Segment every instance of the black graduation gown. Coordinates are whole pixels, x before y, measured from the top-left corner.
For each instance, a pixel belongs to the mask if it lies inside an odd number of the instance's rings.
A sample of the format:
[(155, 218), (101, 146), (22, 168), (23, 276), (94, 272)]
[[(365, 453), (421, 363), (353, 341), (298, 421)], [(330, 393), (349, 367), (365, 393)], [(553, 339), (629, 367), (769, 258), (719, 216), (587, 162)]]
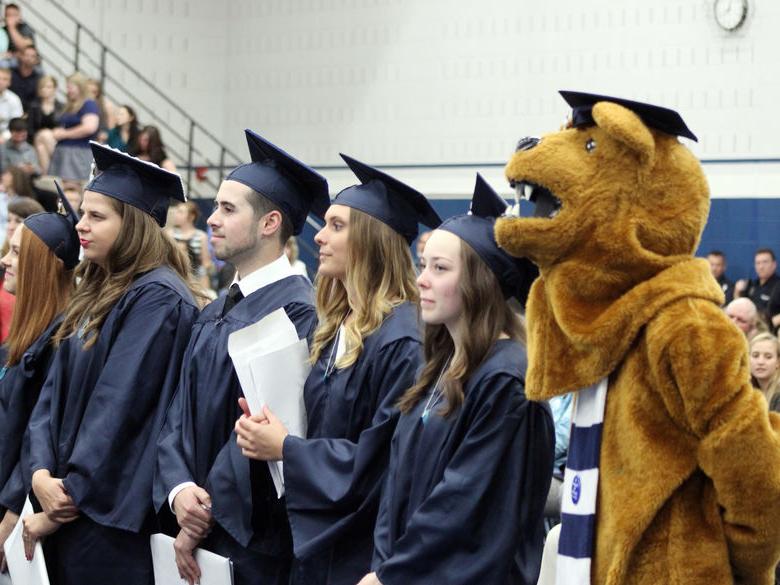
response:
[(153, 581), (148, 540), (153, 514), (151, 495), (157, 439), (177, 383), (181, 360), (198, 310), (184, 282), (168, 267), (159, 267), (137, 278), (109, 312), (101, 328), (97, 342), (87, 350), (77, 334), (64, 341), (56, 353), (30, 421), (30, 472), (45, 468), (62, 481), (81, 514), (79, 519), (63, 526), (47, 540), (47, 560), (53, 582), (62, 585), (146, 584)]
[(211, 496), (213, 518), (240, 546), (230, 548), (228, 540), (218, 533), (203, 542), (203, 547), (233, 559), (238, 581), (241, 581), (243, 548), (250, 547), (259, 563), (252, 572), (269, 570), (274, 575), (283, 573), (278, 582), (287, 582), (292, 552), (284, 501), (278, 499), (265, 462), (251, 461), (242, 454), (233, 431), (236, 419), (242, 414), (236, 400), (243, 394), (227, 349), (229, 334), (255, 323), (282, 306), (297, 329), (299, 338), (311, 338), (317, 322), (312, 286), (304, 277), (290, 276), (261, 288), (239, 302), (222, 318), (225, 294), (205, 308), (193, 327), (193, 333), (185, 355), (180, 384), (159, 443), (158, 465), (154, 493), (155, 506), (159, 511), (166, 505), (170, 490), (189, 480), (205, 488)]
[(398, 417), (396, 405), (402, 395), (413, 383), (422, 355), (417, 307), (405, 302), (390, 313), (379, 329), (365, 339), (363, 352), (357, 362), (348, 368), (334, 369), (326, 378), (325, 373), (335, 359), (332, 344), (325, 349), (309, 375), (304, 389), (308, 423), (307, 440), (289, 436), (284, 443), (284, 470), (287, 506), (296, 554), (302, 561), (295, 567), (293, 582), (303, 584), (355, 585), (370, 567), (373, 529), (392, 436)]
[(420, 418), (430, 395), (419, 402), (412, 411), (401, 416), (393, 438), (388, 475), (383, 491), (376, 529), (373, 567), (383, 585), (410, 585), (440, 583), (450, 585), (503, 584), (536, 584), (543, 546), (543, 509), (551, 478), (554, 455), (554, 425), (548, 405), (526, 401), (524, 391), (525, 352), (517, 342), (500, 339), (485, 362), (478, 368), (464, 388), (465, 398), (461, 408), (445, 419), (437, 413), (446, 402), (442, 398), (424, 421)]
[(0, 516), (7, 510), (20, 515), (30, 484), (24, 485), (21, 461), (23, 440), (32, 411), (36, 403), (53, 357), (54, 350), (51, 344), (51, 339), (62, 321), (62, 316), (57, 316), (41, 335), (29, 346), (15, 366), (0, 368)]

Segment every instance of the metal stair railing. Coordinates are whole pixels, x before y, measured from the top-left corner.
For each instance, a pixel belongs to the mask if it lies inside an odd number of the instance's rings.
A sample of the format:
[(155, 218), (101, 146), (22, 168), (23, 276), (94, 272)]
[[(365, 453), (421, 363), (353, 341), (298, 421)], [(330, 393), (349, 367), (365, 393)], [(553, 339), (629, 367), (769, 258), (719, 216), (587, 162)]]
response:
[(55, 0), (16, 0), (22, 9), (23, 18), (35, 30), (35, 41), (41, 55), (45, 72), (57, 74), (63, 79), (76, 70), (100, 82), (104, 95), (117, 105), (129, 104), (145, 124), (150, 122), (159, 127), (169, 155), (183, 174), (188, 193), (196, 197), (213, 197), (224, 177), (224, 169), (245, 162), (171, 98), (163, 92), (149, 79), (99, 39), (97, 35), (83, 24)]

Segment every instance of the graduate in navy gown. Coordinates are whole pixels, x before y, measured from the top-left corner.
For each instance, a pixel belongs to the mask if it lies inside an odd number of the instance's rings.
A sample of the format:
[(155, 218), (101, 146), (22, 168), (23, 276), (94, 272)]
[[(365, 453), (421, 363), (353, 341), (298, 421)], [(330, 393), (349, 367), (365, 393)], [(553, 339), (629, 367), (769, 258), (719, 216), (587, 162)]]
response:
[(90, 143), (98, 174), (85, 187), (81, 218), (76, 227), (85, 256), (76, 273), (80, 280), (54, 339), (58, 347), (29, 423), (30, 445), (29, 468), (33, 491), (48, 519), (61, 525), (44, 543), (50, 578), (57, 585), (149, 584), (153, 582), (149, 536), (155, 524), (151, 497), (157, 438), (177, 382), (183, 354), (198, 310), (189, 281), (189, 265), (186, 256), (163, 231), (169, 198), (185, 200), (180, 176), (96, 143)]
[(283, 247), (290, 235), (300, 233), (310, 211), (321, 217), (329, 205), (327, 182), (322, 176), (248, 129), (246, 134), (252, 162), (235, 168), (221, 185), (216, 200), (216, 209), (209, 219), (216, 256), (236, 266), (236, 279), (229, 292), (206, 307), (196, 322), (185, 357), (180, 385), (159, 444), (158, 471), (155, 486), (155, 503), (158, 509), (173, 509), (180, 528), (174, 547), (180, 574), (192, 583), (200, 574), (191, 552), (198, 545), (233, 560), (235, 583), (288, 584), (292, 549), (284, 501), (278, 499), (266, 463), (246, 460), (237, 447), (232, 428), (241, 411), (237, 401), (243, 394), (227, 349), (230, 334), (255, 323), (281, 307), (295, 326), (300, 339), (309, 338), (317, 325), (312, 286), (307, 279), (293, 272)]
[(415, 275), (410, 246), (417, 234), (418, 221), (435, 228), (441, 221), (423, 195), (379, 170), (342, 155), (361, 183), (337, 194), (326, 214), (326, 223), (315, 239), (321, 249), (317, 283), (317, 307), (320, 320), (311, 351), (313, 366), (303, 390), (308, 421), (307, 439), (288, 436), (285, 428), (269, 411), (263, 424), (258, 417), (242, 417), (236, 424), (240, 444), (246, 455), (260, 460), (283, 460), (287, 507), (298, 561), (291, 581), (297, 584), (353, 585), (370, 567), (373, 528), (392, 435), (398, 414), (395, 403), (412, 384), (422, 358)]
[(0, 517), (0, 566), (4, 557), (2, 546), (19, 518), (29, 487), (25, 485), (22, 472), (22, 440), (53, 356), (52, 336), (61, 322), (61, 315), (71, 295), (74, 284), (73, 271), (79, 260), (79, 240), (74, 227), (79, 218), (71, 210), (67, 200), (61, 195), (62, 204), (67, 207), (68, 216), (57, 213), (39, 213), (28, 217), (11, 238), (8, 253), (1, 261), (5, 269), (4, 289), (16, 296), (16, 304), (6, 345), (8, 349), (7, 361), (0, 371)]
[(390, 462), (376, 527), (373, 572), (360, 581), (360, 585), (475, 585), (535, 585), (541, 559), (543, 535), (542, 514), (552, 472), (554, 449), (553, 420), (546, 404), (528, 402), (524, 394), (525, 350), (523, 324), (504, 299), (526, 289), (534, 269), (527, 261), (514, 259), (498, 248), (493, 237), (493, 221), (507, 206), (479, 177), (470, 215), (457, 216), (444, 222), (425, 244), (418, 281), (425, 332), (425, 364), (417, 382), (400, 401), (401, 416), (393, 438)]

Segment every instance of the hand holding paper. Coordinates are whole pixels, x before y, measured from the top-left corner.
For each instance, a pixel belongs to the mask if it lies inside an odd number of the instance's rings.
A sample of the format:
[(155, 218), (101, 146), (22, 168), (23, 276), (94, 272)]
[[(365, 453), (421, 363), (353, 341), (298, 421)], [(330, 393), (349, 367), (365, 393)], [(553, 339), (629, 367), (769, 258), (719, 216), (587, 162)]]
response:
[[(197, 542), (193, 543), (186, 534), (181, 532), (176, 540), (164, 534), (155, 534), (150, 537), (150, 542), (153, 564), (155, 582), (159, 584), (178, 584), (185, 578), (191, 583), (197, 581), (202, 585), (233, 585), (233, 575), (232, 564), (230, 560), (205, 550), (195, 548)], [(191, 560), (191, 564), (181, 565), (186, 560)]]
[[(308, 345), (305, 339), (298, 339), (297, 330), (282, 307), (254, 324), (231, 334), (228, 341), (228, 351), (231, 358), (245, 397), (245, 403), (240, 403), (245, 412), (247, 407), (253, 416), (240, 418), (236, 425), (239, 447), (267, 462), (279, 498), (284, 491), (281, 457), (284, 438), (288, 433), (305, 438), (307, 421), (303, 396), (303, 388), (310, 370)], [(265, 406), (269, 409), (263, 417), (271, 416), (275, 422), (263, 423), (261, 415)], [(262, 442), (255, 443), (256, 437), (262, 437)]]
[(32, 505), (27, 498), (20, 518), (11, 534), (4, 544), (5, 553), (11, 580), (14, 584), (37, 585), (49, 585), (49, 581), (42, 548), (39, 541), (33, 543), (34, 550), (30, 561), (25, 550), (25, 539), (23, 534), (24, 526), (24, 520), (34, 515)]
[(236, 421), (235, 430), (237, 437), (237, 444), (242, 450), (243, 455), (252, 459), (264, 461), (281, 461), (283, 457), (283, 446), (285, 437), (289, 434), (285, 426), (271, 411), (267, 406), (263, 406), (263, 418), (256, 416), (243, 416)]

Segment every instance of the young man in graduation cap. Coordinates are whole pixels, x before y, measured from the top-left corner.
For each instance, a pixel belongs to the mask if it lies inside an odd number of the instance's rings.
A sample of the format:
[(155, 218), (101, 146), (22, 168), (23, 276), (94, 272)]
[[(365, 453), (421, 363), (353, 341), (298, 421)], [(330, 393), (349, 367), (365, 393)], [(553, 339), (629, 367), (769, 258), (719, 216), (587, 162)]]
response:
[(282, 306), (302, 339), (311, 337), (317, 321), (311, 284), (292, 270), (283, 248), (289, 236), (300, 233), (310, 212), (322, 216), (329, 205), (327, 181), (322, 176), (250, 130), (245, 131), (252, 162), (235, 168), (221, 185), (216, 200), (216, 209), (208, 220), (217, 257), (236, 266), (236, 277), (228, 292), (205, 308), (196, 323), (185, 358), (180, 384), (159, 443), (158, 466), (154, 495), (157, 510), (169, 505), (181, 529), (175, 546), (180, 574), (191, 581), (200, 574), (191, 552), (201, 541), (208, 550), (232, 558), (237, 585), (245, 583), (286, 583), (293, 553), (284, 501), (278, 499), (266, 463), (249, 461), (241, 453), (232, 434), (234, 422), (241, 413), (237, 401), (243, 394), (228, 352), (228, 335), (257, 322)]

